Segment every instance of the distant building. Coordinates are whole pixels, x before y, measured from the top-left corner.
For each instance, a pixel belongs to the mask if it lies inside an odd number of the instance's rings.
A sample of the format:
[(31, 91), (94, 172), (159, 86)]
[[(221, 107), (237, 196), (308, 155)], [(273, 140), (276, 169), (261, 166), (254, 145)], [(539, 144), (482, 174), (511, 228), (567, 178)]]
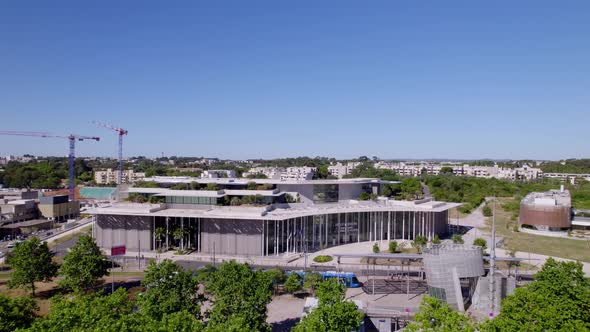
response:
[(278, 179), (287, 181), (292, 180), (311, 180), (318, 169), (314, 167), (290, 167), (286, 168), (272, 167), (253, 167), (247, 172), (242, 175), (245, 177), (251, 177), (255, 175), (260, 174), (264, 175), (267, 179)]
[(202, 178), (234, 178), (236, 175), (235, 170), (206, 170), (202, 172), (201, 177)]
[(520, 207), (519, 220), (520, 225), (526, 227), (531, 227), (538, 230), (559, 231), (571, 228), (571, 199), (569, 191), (563, 189), (563, 185), (561, 190), (553, 190), (545, 192), (534, 192), (529, 194), (522, 199)]
[(360, 162), (348, 162), (347, 164), (343, 164), (339, 162), (338, 163), (334, 165), (328, 166), (328, 173), (339, 178), (342, 178), (347, 175), (351, 174), (353, 170), (361, 164)]
[(406, 163), (402, 162), (396, 163), (384, 162), (382, 161), (375, 164), (375, 168), (388, 169), (393, 170), (401, 176), (410, 177), (415, 177), (419, 176), (424, 172), (428, 175), (439, 175), (443, 167), (451, 167), (453, 175), (462, 176), (469, 176), (485, 178), (494, 178), (512, 180), (534, 180), (543, 177), (543, 173), (540, 168), (535, 168), (525, 165), (523, 167), (513, 168), (499, 167), (498, 165), (490, 166), (472, 166), (468, 164), (457, 165), (457, 164), (447, 164), (420, 162), (421, 163)]
[[(96, 184), (104, 184), (117, 183), (118, 174), (118, 170), (114, 170), (109, 168), (110, 169), (95, 171), (94, 178)], [(143, 180), (145, 177), (145, 173), (141, 172), (135, 172), (132, 170), (122, 170), (122, 183), (134, 183)]]
[(38, 199), (38, 191), (9, 190), (0, 191), (0, 223), (10, 223), (29, 220), (36, 218), (38, 214), (37, 207), (35, 199)]
[(249, 170), (249, 171), (244, 173), (243, 176), (246, 177), (251, 177), (257, 175), (264, 175), (266, 178), (271, 179), (280, 179), (282, 173), (285, 172), (285, 168), (270, 167), (254, 167)]
[(311, 180), (318, 169), (314, 167), (288, 167), (285, 172), (281, 174), (280, 179), (283, 180)]
[(55, 196), (47, 196), (39, 198), (39, 203), (38, 207), (41, 216), (46, 219), (52, 221), (66, 221), (69, 219), (73, 219), (79, 217), (80, 207), (80, 203), (77, 201), (69, 201), (67, 195), (57, 195)]

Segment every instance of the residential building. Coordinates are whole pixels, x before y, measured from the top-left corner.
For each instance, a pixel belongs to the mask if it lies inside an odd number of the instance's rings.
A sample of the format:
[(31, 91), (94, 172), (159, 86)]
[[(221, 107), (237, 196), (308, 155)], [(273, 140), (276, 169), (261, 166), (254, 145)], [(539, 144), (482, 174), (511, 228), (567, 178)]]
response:
[(280, 180), (311, 180), (315, 174), (318, 168), (312, 167), (288, 167), (285, 172), (280, 175)]
[[(96, 184), (106, 184), (117, 183), (118, 175), (118, 170), (114, 170), (109, 168), (110, 169), (94, 171), (94, 179)], [(138, 181), (142, 181), (145, 177), (145, 173), (141, 172), (135, 172), (132, 170), (122, 170), (122, 183), (134, 183)]]
[(395, 170), (400, 176), (411, 177), (415, 177), (420, 176), (424, 172), (428, 175), (439, 175), (443, 167), (448, 167), (452, 168), (452, 174), (459, 176), (470, 176), (486, 178), (493, 178), (513, 180), (534, 180), (543, 177), (543, 172), (538, 168), (534, 168), (527, 165), (515, 168), (499, 167), (497, 164), (493, 166), (473, 166), (466, 164), (461, 165), (449, 163), (444, 164), (423, 162), (415, 163), (403, 163), (405, 162), (393, 163), (381, 161), (375, 164), (376, 168)]
[(253, 167), (247, 172), (243, 173), (244, 178), (245, 177), (249, 177), (257, 175), (264, 175), (266, 178), (271, 179), (279, 179), (281, 178), (281, 174), (285, 172), (285, 168), (269, 167)]
[(204, 178), (234, 178), (236, 175), (235, 170), (206, 170), (202, 172), (201, 177)]
[(338, 162), (337, 164), (328, 166), (328, 173), (339, 178), (342, 178), (347, 175), (351, 174), (353, 170), (361, 164), (360, 162), (349, 162), (345, 164)]

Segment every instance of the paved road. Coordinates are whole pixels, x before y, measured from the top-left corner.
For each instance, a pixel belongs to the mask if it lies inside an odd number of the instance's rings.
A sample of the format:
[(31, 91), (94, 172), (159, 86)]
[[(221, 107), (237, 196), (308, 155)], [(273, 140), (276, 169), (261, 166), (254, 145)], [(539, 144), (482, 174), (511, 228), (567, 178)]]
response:
[(75, 245), (76, 241), (77, 242), (81, 235), (88, 234), (90, 234), (90, 230), (86, 232), (76, 233), (72, 238), (64, 242), (57, 245), (52, 250), (56, 253), (56, 257), (64, 257), (67, 253), (69, 248), (70, 248)]

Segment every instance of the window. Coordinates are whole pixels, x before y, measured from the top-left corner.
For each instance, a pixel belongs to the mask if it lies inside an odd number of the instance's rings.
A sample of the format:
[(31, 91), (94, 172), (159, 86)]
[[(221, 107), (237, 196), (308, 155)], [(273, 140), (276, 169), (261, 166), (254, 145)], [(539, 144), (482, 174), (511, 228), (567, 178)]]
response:
[(314, 203), (318, 203), (337, 202), (339, 197), (338, 192), (339, 189), (337, 184), (319, 184), (313, 186), (313, 199)]

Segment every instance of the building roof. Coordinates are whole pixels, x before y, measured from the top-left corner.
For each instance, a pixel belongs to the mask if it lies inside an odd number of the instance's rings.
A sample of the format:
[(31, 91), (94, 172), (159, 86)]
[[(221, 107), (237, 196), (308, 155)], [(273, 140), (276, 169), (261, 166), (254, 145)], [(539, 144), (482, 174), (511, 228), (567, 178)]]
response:
[(349, 212), (398, 212), (409, 211), (432, 212), (441, 212), (462, 205), (458, 203), (452, 203), (432, 201), (421, 203), (401, 201), (388, 200), (384, 201), (342, 201), (337, 203), (317, 204), (300, 203), (259, 206), (217, 206), (205, 205), (184, 209), (166, 209), (164, 204), (160, 205), (154, 204), (143, 204), (115, 203), (105, 207), (96, 208), (87, 210), (88, 214), (105, 215), (134, 215), (167, 216), (205, 218), (240, 219), (281, 220), (292, 218), (310, 216), (321, 214), (331, 214)]
[(285, 193), (275, 190), (243, 190), (223, 189), (215, 191), (201, 190), (177, 190), (162, 188), (129, 188), (125, 191), (129, 193), (152, 194), (156, 196), (174, 196), (197, 197), (222, 197), (227, 195), (234, 196), (248, 196), (252, 195), (273, 196), (279, 196)]
[(521, 203), (527, 205), (553, 206), (563, 206), (567, 207), (571, 206), (571, 198), (570, 194), (568, 190), (550, 190), (545, 192), (532, 192), (527, 195), (522, 199)]
[(155, 176), (150, 178), (146, 178), (142, 181), (150, 182), (176, 184), (177, 183), (188, 183), (195, 182), (203, 184), (213, 183), (227, 185), (247, 185), (248, 182), (254, 182), (258, 184), (351, 184), (374, 183), (400, 183), (397, 181), (386, 181), (374, 178), (361, 178), (339, 179), (304, 180), (293, 180), (289, 179), (285, 180), (277, 179), (260, 179), (238, 178), (202, 178), (183, 176)]

